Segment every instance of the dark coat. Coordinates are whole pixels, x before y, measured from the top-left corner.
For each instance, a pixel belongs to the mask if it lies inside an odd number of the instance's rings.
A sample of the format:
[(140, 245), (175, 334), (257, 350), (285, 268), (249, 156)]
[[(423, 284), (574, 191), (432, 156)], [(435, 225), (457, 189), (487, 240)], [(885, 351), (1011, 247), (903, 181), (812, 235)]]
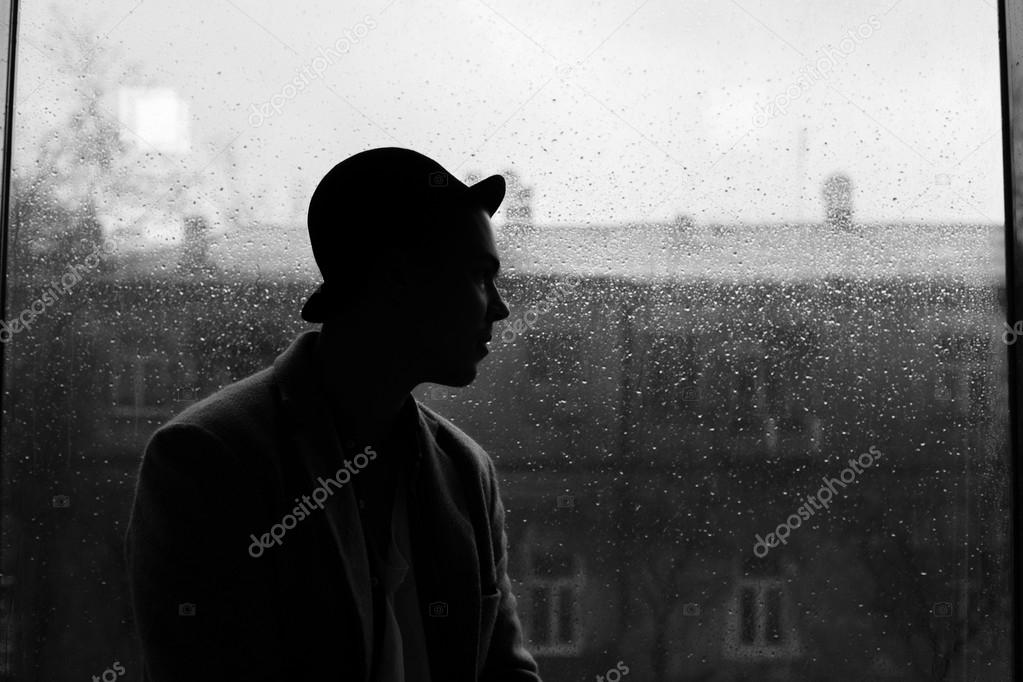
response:
[[(126, 542), (131, 597), (148, 679), (155, 682), (266, 681), (369, 682), (368, 660), (373, 630), (369, 564), (352, 485), (344, 485), (257, 558), (248, 553), (252, 542), (293, 511), (298, 501), (341, 467), (342, 452), (319, 385), (313, 353), (319, 331), (301, 334), (271, 366), (194, 404), (155, 432), (143, 456)], [(433, 682), (539, 682), (536, 663), (526, 651), (508, 576), (504, 513), (492, 460), (474, 441), (429, 408), (415, 402), (421, 451), (414, 468), (410, 517), (415, 571)]]

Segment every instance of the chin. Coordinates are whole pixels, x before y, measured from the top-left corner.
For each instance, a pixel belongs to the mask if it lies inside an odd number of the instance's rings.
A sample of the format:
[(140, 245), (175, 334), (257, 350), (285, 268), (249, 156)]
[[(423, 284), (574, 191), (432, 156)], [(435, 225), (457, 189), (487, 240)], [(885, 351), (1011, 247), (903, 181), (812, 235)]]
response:
[(438, 379), (430, 381), (433, 383), (459, 388), (465, 387), (472, 383), (477, 377), (478, 373), (477, 365), (475, 363), (455, 369), (454, 368), (442, 373)]
[(469, 385), (477, 378), (478, 372), (477, 368), (474, 366), (465, 371), (456, 378), (452, 385), (458, 387), (464, 387)]

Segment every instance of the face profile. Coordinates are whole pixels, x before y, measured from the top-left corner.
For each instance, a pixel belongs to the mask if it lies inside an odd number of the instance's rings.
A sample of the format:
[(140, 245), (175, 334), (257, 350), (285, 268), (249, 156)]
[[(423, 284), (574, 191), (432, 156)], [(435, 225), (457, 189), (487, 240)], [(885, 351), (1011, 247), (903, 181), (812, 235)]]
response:
[(483, 208), (460, 207), (421, 226), (420, 244), (414, 247), (400, 243), (400, 228), (389, 233), (396, 245), (377, 268), (370, 268), (349, 300), (340, 304), (330, 304), (329, 317), (323, 326), (329, 355), (352, 366), (354, 358), (361, 358), (360, 371), (394, 379), (405, 391), (425, 382), (455, 387), (466, 387), (476, 378), (480, 361), (489, 353), (487, 345), (492, 339), (494, 323), (507, 318), (510, 313), (494, 283), (501, 266), (489, 217)]
[(495, 281), (500, 265), (490, 220), (483, 208), (456, 212), (437, 232), (443, 235), (444, 243), (437, 245), (437, 256), (428, 263), (416, 265), (408, 302), (412, 326), (408, 331), (411, 342), (419, 345), (422, 364), (419, 381), (458, 387), (466, 386), (476, 377), (478, 364), (488, 353), (487, 344), (492, 339), (494, 323), (507, 318), (509, 312), (496, 287)]

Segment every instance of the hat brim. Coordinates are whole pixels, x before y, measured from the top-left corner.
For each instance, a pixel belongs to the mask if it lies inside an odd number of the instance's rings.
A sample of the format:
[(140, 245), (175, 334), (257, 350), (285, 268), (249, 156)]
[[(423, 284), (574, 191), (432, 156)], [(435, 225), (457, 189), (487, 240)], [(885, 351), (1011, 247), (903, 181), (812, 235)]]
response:
[(483, 207), (490, 217), (494, 215), (505, 197), (506, 189), (506, 183), (504, 177), (498, 174), (488, 177), (469, 187), (468, 190), (473, 202)]

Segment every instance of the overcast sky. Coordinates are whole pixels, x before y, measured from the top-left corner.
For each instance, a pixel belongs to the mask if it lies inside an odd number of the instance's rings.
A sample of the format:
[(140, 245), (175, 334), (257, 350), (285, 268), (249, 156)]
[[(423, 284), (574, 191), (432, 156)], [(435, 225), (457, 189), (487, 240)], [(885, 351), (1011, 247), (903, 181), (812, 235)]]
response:
[[(19, 138), (23, 143), (67, 114), (61, 107), (78, 80), (55, 71), (60, 62), (58, 14), (79, 29), (102, 36), (101, 46), (143, 66), (139, 76), (119, 76), (111, 86), (169, 87), (186, 103), (190, 151), (171, 156), (268, 220), (303, 221), (307, 198), (320, 177), (340, 159), (368, 147), (398, 145), (423, 151), (460, 176), (516, 170), (535, 191), (534, 214), (539, 223), (603, 223), (667, 219), (684, 212), (698, 220), (816, 220), (822, 215), (820, 186), (829, 172), (846, 171), (853, 179), (855, 207), (860, 220), (1003, 221), (996, 11), (986, 0), (891, 0), (859, 2), (721, 0), (695, 1), (471, 0), (278, 3), (264, 0), (181, 0), (170, 4), (132, 0), (24, 2), (19, 80)], [(308, 84), (293, 90), (284, 86), (305, 72)], [(253, 113), (272, 99), (280, 108)]]

